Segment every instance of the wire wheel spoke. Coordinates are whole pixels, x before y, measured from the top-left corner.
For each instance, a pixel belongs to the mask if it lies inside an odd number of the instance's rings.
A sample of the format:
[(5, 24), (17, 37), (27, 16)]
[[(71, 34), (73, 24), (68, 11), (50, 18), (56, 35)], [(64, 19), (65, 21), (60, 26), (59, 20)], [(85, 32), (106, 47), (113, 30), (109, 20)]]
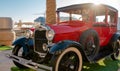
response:
[(59, 65), (59, 69), (61, 69), (65, 71), (75, 71), (78, 66), (79, 66), (78, 57), (74, 52), (70, 52), (66, 54), (65, 54), (61, 60)]

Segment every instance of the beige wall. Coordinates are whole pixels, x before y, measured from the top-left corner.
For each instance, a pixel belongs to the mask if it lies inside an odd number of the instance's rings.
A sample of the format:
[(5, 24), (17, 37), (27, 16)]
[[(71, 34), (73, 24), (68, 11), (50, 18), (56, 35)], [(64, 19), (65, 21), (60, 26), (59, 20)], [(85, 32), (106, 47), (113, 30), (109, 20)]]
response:
[(15, 33), (16, 32), (12, 31), (13, 27), (13, 22), (11, 18), (9, 17), (0, 17), (0, 45), (4, 45), (11, 46), (13, 41), (14, 41), (15, 37)]

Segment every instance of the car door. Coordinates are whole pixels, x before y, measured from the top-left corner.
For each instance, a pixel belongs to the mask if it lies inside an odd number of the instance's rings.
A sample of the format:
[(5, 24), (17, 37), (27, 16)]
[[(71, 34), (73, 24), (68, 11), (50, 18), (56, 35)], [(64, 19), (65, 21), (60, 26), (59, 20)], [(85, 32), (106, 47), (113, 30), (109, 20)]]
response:
[(94, 12), (93, 11), (94, 15), (93, 13), (94, 17), (92, 18), (94, 18), (93, 22), (93, 26), (94, 30), (96, 30), (98, 32), (100, 41), (100, 46), (103, 46), (107, 44), (106, 42), (108, 41), (107, 38), (108, 37), (110, 36), (110, 28), (108, 23), (107, 22), (107, 12), (106, 8), (102, 7), (98, 7), (100, 8), (97, 8), (93, 10)]

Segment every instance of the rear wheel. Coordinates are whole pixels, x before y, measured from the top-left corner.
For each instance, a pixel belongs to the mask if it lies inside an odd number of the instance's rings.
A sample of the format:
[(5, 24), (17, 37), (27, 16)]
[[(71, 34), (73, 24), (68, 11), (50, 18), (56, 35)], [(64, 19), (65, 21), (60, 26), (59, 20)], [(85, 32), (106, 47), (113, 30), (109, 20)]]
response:
[(80, 52), (77, 48), (73, 47), (68, 47), (70, 48), (65, 49), (57, 58), (53, 67), (53, 71), (81, 71), (82, 69), (82, 56)]
[[(14, 56), (15, 55), (19, 57), (28, 59), (30, 58), (24, 56), (26, 55), (25, 52), (23, 51), (23, 47), (19, 46), (21, 45), (16, 45), (13, 50), (12, 52)], [(17, 67), (22, 68), (28, 68), (14, 61), (13, 62)]]
[(80, 42), (83, 46), (83, 50), (85, 51), (85, 55), (86, 55), (89, 61), (93, 61), (97, 54), (98, 54), (99, 50), (99, 38), (97, 32), (93, 30), (88, 30), (84, 32), (83, 33), (80, 38)]
[(114, 52), (111, 56), (112, 60), (118, 60), (118, 58), (120, 55), (120, 40), (116, 40), (118, 41), (113, 42), (111, 45), (114, 50), (113, 49)]
[(112, 54), (111, 56), (112, 60), (118, 60), (119, 54), (120, 56), (120, 51), (118, 49), (118, 51)]

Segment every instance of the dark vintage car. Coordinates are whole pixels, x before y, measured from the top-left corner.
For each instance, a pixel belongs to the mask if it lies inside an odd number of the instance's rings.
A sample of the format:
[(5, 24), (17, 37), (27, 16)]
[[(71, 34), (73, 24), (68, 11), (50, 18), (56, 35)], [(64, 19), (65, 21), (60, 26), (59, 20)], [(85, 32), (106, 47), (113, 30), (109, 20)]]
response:
[[(26, 67), (34, 69), (50, 70), (55, 71), (81, 71), (83, 62), (87, 61), (88, 62), (95, 62), (106, 56), (110, 55), (113, 60), (117, 60), (118, 55), (119, 57), (120, 41), (120, 34), (118, 33), (117, 32), (117, 28), (118, 12), (116, 9), (110, 6), (102, 4), (98, 5), (97, 5), (90, 3), (84, 3), (86, 4), (82, 4), (72, 5), (60, 8), (57, 9), (57, 15), (58, 19), (56, 24), (49, 24), (51, 25), (43, 24), (38, 24), (34, 30), (33, 37), (31, 37), (31, 32), (26, 35), (30, 34), (30, 36), (28, 37), (23, 37), (16, 40), (13, 44), (15, 46), (10, 56), (13, 60), (14, 64), (20, 68), (26, 68)], [(59, 17), (68, 17), (70, 18), (63, 21), (61, 21)]]

